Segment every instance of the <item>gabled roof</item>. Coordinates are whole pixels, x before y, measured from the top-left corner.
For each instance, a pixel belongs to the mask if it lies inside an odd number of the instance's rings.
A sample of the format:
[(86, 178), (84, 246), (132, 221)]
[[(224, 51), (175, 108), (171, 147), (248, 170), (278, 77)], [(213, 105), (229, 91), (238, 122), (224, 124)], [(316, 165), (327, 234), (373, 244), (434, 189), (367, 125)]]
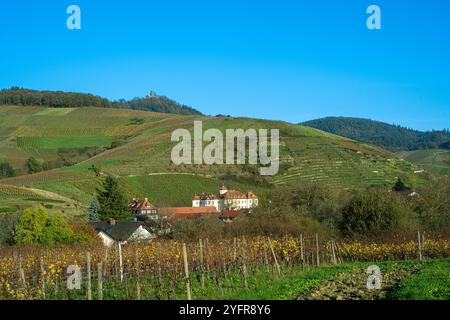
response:
[(103, 232), (111, 238), (116, 241), (127, 241), (136, 231), (144, 223), (140, 222), (136, 222), (120, 221), (113, 225), (109, 224), (105, 222), (95, 222), (91, 224), (97, 232)]
[(156, 207), (152, 204), (149, 202), (147, 198), (143, 199), (145, 200), (134, 199), (128, 202), (128, 206), (130, 209), (139, 210), (149, 210), (156, 209)]

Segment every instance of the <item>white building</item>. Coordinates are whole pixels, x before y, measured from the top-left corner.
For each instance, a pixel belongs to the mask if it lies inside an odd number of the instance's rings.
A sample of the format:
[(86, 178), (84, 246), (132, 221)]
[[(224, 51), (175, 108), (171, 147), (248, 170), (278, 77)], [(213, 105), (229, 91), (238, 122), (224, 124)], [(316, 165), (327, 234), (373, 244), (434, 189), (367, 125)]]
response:
[(250, 209), (258, 206), (258, 198), (252, 192), (248, 192), (245, 194), (235, 190), (229, 190), (224, 186), (222, 186), (219, 191), (219, 195), (217, 196), (213, 194), (203, 194), (194, 196), (192, 202), (192, 207), (213, 206), (219, 211), (228, 210), (233, 210)]
[(109, 223), (103, 222), (97, 222), (92, 224), (92, 225), (98, 233), (98, 237), (102, 240), (104, 245), (108, 247), (112, 246), (115, 242), (119, 242), (121, 244), (125, 244), (129, 242), (138, 241), (149, 241), (157, 237), (142, 226), (144, 225), (139, 222), (117, 222), (113, 220)]

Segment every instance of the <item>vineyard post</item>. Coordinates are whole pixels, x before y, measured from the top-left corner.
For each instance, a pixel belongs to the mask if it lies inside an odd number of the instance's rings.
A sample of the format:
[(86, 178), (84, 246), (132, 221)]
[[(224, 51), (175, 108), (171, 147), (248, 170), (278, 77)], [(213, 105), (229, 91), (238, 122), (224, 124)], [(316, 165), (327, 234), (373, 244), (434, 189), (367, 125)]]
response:
[(139, 257), (137, 248), (136, 247), (135, 254), (136, 273), (137, 278), (136, 283), (136, 298), (137, 300), (141, 300), (141, 294), (140, 275), (140, 268)]
[(316, 234), (316, 255), (317, 265), (319, 268), (320, 264), (319, 248), (319, 240), (317, 232)]
[[(425, 245), (425, 236), (423, 232), (422, 233), (422, 239), (421, 243), (422, 247), (422, 251), (426, 252)], [(422, 255), (424, 255), (424, 257), (426, 257), (426, 253)]]
[(98, 289), (97, 287), (98, 295), (98, 300), (103, 300), (103, 286), (102, 271), (103, 267), (102, 266), (102, 262), (99, 262), (98, 265)]
[(205, 282), (204, 267), (204, 263), (203, 246), (203, 240), (201, 239), (199, 239), (200, 260), (200, 264), (201, 280), (200, 278), (201, 284), (201, 288), (204, 289), (205, 287)]
[(267, 248), (266, 246), (262, 247), (264, 248), (264, 262), (266, 266), (267, 271), (269, 271), (270, 270), (268, 257), (267, 252)]
[(233, 258), (235, 262), (237, 259), (237, 239), (238, 238), (234, 237), (233, 242), (234, 249), (233, 254)]
[(162, 276), (161, 259), (162, 259), (161, 254), (161, 250), (160, 245), (158, 242), (156, 246), (157, 254), (157, 259), (158, 277), (157, 276), (158, 284), (158, 289), (159, 299), (162, 299)]
[(268, 238), (268, 242), (272, 255), (274, 259), (274, 262), (277, 269), (278, 275), (281, 276), (281, 271), (276, 255), (270, 238)]
[(336, 252), (335, 241), (333, 240), (331, 240), (331, 246), (332, 250), (333, 262), (335, 264), (337, 264)]
[(120, 280), (122, 284), (123, 282), (123, 262), (122, 251), (122, 247), (120, 241), (118, 243), (119, 262), (120, 272)]
[(337, 263), (336, 258), (335, 250), (334, 245), (334, 240), (331, 240), (331, 246), (332, 260), (335, 265)]
[(247, 272), (246, 257), (244, 249), (245, 239), (243, 236), (243, 240), (241, 244), (240, 245), (240, 249), (242, 261), (242, 268), (244, 280), (244, 285), (246, 289), (250, 288), (248, 286)]
[(183, 257), (184, 265), (185, 277), (187, 294), (187, 298), (188, 300), (192, 300), (192, 295), (190, 285), (190, 277), (189, 272), (188, 259), (186, 245), (187, 244), (183, 243)]
[(303, 234), (300, 234), (300, 251), (301, 257), (302, 271), (304, 271), (304, 247), (303, 238)]
[(42, 295), (43, 299), (46, 299), (46, 292), (45, 294), (46, 287), (45, 272), (44, 265), (44, 261), (42, 255), (40, 258), (40, 277), (41, 285)]
[(108, 248), (109, 247), (105, 246), (105, 251), (104, 264), (104, 268), (103, 275), (106, 276), (107, 272), (108, 256)]
[(87, 296), (88, 300), (92, 300), (92, 296), (91, 279), (91, 257), (90, 252), (88, 252), (86, 253), (87, 265)]
[(23, 267), (23, 261), (22, 256), (19, 256), (19, 273), (21, 284), (25, 293), (27, 290), (26, 286), (26, 282), (25, 275)]
[(206, 270), (208, 275), (210, 274), (209, 257), (209, 241), (207, 237), (205, 240), (205, 244), (206, 260)]
[(422, 252), (421, 239), (421, 235), (419, 230), (418, 233), (418, 246), (419, 256), (419, 260), (422, 260)]

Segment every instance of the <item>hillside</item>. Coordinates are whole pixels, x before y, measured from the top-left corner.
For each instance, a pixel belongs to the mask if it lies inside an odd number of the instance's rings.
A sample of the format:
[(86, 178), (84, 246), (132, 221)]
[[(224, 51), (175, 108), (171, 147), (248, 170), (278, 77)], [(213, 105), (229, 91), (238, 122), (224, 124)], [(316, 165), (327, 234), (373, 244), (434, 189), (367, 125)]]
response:
[(450, 150), (436, 149), (432, 149), (428, 150), (422, 150), (399, 152), (397, 153), (399, 157), (404, 159), (412, 163), (417, 164), (421, 166), (428, 171), (438, 174), (450, 176)]
[(450, 132), (447, 130), (426, 132), (418, 131), (402, 127), (368, 119), (341, 117), (328, 117), (309, 121), (300, 124), (348, 138), (367, 143), (373, 144), (392, 151), (416, 150), (421, 149), (441, 148), (448, 149), (450, 140)]
[(0, 90), (0, 105), (31, 106), (42, 106), (54, 108), (81, 107), (122, 108), (167, 113), (190, 115), (200, 115), (200, 112), (190, 107), (178, 103), (164, 96), (158, 96), (152, 91), (152, 96), (148, 96), (143, 98), (135, 98), (129, 101), (122, 99), (118, 101), (111, 101), (105, 98), (90, 94), (58, 91), (40, 91), (27, 89), (16, 87), (9, 89), (4, 89)]
[[(422, 184), (427, 178), (427, 173), (415, 173), (419, 168), (406, 161), (402, 161), (390, 152), (308, 127), (279, 122), (242, 118), (189, 116), (120, 109), (100, 108), (58, 108), (2, 106), (0, 110), (0, 162), (8, 162), (18, 171), (27, 172), (27, 159), (32, 156), (48, 167), (63, 162), (65, 166), (33, 174), (29, 174), (0, 180), (3, 190), (21, 190), (16, 197), (9, 192), (0, 192), (0, 211), (13, 205), (26, 206), (28, 201), (36, 201), (27, 193), (30, 188), (46, 191), (72, 199), (74, 203), (67, 203), (67, 210), (76, 211), (89, 204), (96, 187), (100, 186), (103, 178), (96, 175), (90, 168), (94, 165), (107, 174), (117, 175), (129, 197), (147, 197), (158, 205), (189, 205), (192, 194), (203, 192), (214, 192), (223, 182), (231, 187), (252, 191), (262, 197), (274, 185), (307, 182), (321, 182), (343, 188), (357, 189), (373, 185), (392, 185), (399, 175), (413, 185)], [(280, 132), (280, 170), (277, 176), (262, 178), (255, 166), (245, 165), (173, 165), (170, 160), (171, 149), (175, 144), (170, 139), (172, 131), (180, 127), (192, 130), (194, 119), (202, 120), (204, 128), (217, 128), (223, 131), (227, 128), (278, 128)], [(77, 160), (77, 164), (71, 166), (69, 160)]]

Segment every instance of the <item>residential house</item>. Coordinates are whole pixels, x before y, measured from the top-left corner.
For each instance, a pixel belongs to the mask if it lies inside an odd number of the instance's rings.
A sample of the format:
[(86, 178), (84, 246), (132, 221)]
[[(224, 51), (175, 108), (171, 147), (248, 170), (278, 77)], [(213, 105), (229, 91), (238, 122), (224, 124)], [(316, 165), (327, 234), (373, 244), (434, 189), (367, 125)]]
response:
[(144, 220), (150, 219), (154, 220), (159, 219), (158, 212), (158, 208), (149, 202), (148, 198), (141, 200), (133, 198), (134, 199), (128, 202), (128, 206), (134, 215), (137, 219), (138, 220)]
[(115, 243), (125, 244), (129, 242), (136, 241), (149, 241), (157, 237), (144, 228), (144, 223), (140, 222), (119, 221), (119, 223), (112, 219), (109, 223), (105, 222), (95, 222), (91, 224), (97, 232), (99, 237), (103, 242), (106, 247), (110, 247)]

